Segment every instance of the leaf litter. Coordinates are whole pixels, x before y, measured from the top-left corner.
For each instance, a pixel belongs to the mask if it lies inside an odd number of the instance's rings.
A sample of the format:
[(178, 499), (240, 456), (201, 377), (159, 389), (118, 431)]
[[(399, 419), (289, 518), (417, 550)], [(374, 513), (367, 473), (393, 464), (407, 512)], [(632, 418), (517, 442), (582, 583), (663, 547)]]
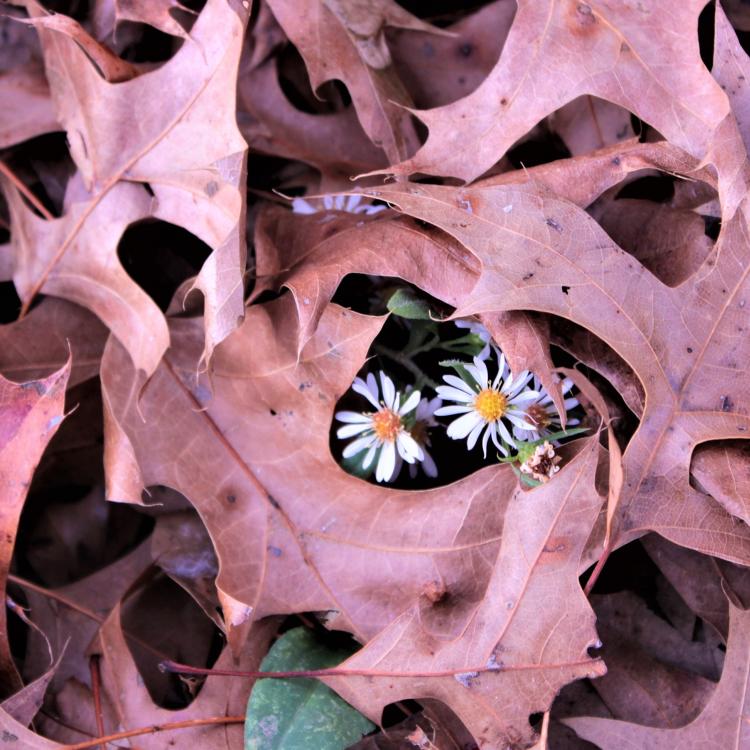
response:
[[(746, 746), (750, 587), (748, 341), (748, 113), (747, 20), (737, 3), (495, 2), (420, 4), (350, 0), (43, 3), (20, 0), (0, 19), (0, 314), (0, 580), (8, 604), (0, 620), (0, 742), (31, 749), (98, 747), (299, 748), (320, 741), (339, 748), (584, 748)], [(273, 728), (257, 711), (270, 694), (278, 710)], [(326, 702), (324, 721), (305, 695)], [(293, 640), (290, 659), (273, 660)]]

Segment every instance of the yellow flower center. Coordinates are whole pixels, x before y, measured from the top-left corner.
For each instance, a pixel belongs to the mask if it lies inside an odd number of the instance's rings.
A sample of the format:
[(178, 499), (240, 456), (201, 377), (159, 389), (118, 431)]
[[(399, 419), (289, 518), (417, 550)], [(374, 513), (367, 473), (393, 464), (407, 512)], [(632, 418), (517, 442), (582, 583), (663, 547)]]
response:
[(474, 407), (485, 422), (489, 423), (499, 420), (505, 413), (507, 409), (507, 400), (505, 396), (498, 391), (488, 388), (479, 392), (475, 398), (474, 403)]
[(391, 442), (395, 441), (402, 425), (400, 416), (390, 409), (384, 408), (373, 415), (372, 420), (373, 429), (378, 439), (384, 442)]
[(538, 427), (545, 428), (549, 426), (551, 421), (548, 413), (540, 404), (533, 404), (527, 409), (526, 414), (527, 420)]

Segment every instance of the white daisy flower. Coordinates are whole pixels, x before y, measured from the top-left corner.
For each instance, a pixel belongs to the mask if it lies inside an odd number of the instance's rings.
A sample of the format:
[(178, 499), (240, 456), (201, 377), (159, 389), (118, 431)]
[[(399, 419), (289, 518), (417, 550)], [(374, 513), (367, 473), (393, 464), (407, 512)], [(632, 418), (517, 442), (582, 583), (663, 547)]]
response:
[[(386, 205), (373, 205), (370, 203), (362, 203), (362, 196), (358, 195), (326, 195), (322, 196), (323, 206), (325, 210), (333, 210), (359, 214), (371, 215), (386, 209)], [(292, 201), (292, 212), (302, 214), (310, 214), (317, 213), (320, 209), (313, 204), (302, 198), (294, 198)]]
[[(513, 436), (520, 441), (536, 441), (552, 433), (562, 429), (561, 420), (551, 396), (542, 385), (538, 377), (534, 375), (533, 390), (539, 394), (537, 399), (526, 406), (525, 411), (525, 418), (528, 423), (534, 425), (534, 429), (530, 430), (516, 425), (513, 426)], [(567, 412), (580, 404), (576, 398), (570, 397), (564, 400), (564, 406)], [(570, 378), (565, 378), (561, 383), (563, 396), (572, 389), (574, 384)], [(580, 420), (573, 418), (566, 419), (566, 426), (574, 426), (579, 424)]]
[(435, 412), (436, 416), (462, 415), (448, 426), (447, 435), (454, 439), (466, 439), (469, 450), (473, 449), (483, 431), (482, 449), (486, 458), (489, 438), (503, 455), (508, 456), (507, 445), (515, 448), (515, 443), (503, 420), (507, 419), (512, 425), (533, 430), (535, 426), (525, 421), (524, 410), (527, 404), (536, 400), (540, 394), (525, 388), (532, 376), (527, 370), (513, 378), (502, 352), (499, 356), (497, 376), (490, 382), (487, 366), (483, 360), (475, 357), (472, 363), (463, 366), (473, 382), (467, 382), (453, 375), (446, 375), (442, 377), (448, 385), (438, 386), (437, 393), (442, 399), (457, 402), (457, 404), (443, 407)]
[[(433, 478), (437, 477), (438, 470), (434, 460), (427, 449), (431, 444), (429, 430), (438, 424), (434, 417), (436, 410), (441, 407), (442, 401), (438, 396), (430, 400), (422, 398), (416, 408), (414, 424), (410, 430), (410, 434), (422, 449), (424, 457), (419, 465), (427, 476)], [(409, 473), (412, 480), (417, 476), (418, 465), (414, 463), (409, 466)]]
[(420, 401), (420, 391), (414, 391), (403, 399), (391, 379), (381, 371), (379, 375), (383, 396), (381, 401), (377, 380), (371, 372), (365, 380), (356, 377), (352, 386), (353, 390), (363, 396), (375, 407), (376, 411), (364, 413), (349, 411), (337, 412), (335, 418), (346, 424), (337, 430), (337, 437), (343, 439), (360, 435), (345, 447), (342, 456), (347, 459), (366, 450), (362, 465), (362, 469), (367, 469), (379, 453), (374, 476), (378, 482), (389, 481), (396, 476), (397, 456), (410, 464), (425, 459), (424, 451), (404, 426), (404, 418), (417, 408)]
[(469, 332), (479, 337), (485, 346), (477, 356), (479, 359), (484, 361), (490, 357), (491, 350), (490, 346), (491, 336), (488, 330), (482, 324), (477, 321), (465, 320), (454, 320), (456, 327), (469, 330)]

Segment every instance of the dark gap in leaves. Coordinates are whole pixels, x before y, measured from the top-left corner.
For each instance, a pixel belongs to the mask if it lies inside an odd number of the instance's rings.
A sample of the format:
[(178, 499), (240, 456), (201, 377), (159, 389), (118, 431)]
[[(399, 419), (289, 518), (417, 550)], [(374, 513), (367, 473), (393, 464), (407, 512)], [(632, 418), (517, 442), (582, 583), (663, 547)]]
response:
[(737, 35), (739, 43), (744, 51), (750, 56), (750, 31), (735, 28), (734, 30)]
[(530, 725), (537, 731), (541, 730), (541, 725), (544, 713), (540, 712), (536, 712), (529, 715), (528, 720)]
[(615, 200), (629, 198), (647, 200), (659, 203), (668, 203), (674, 196), (674, 185), (675, 177), (663, 174), (658, 175), (651, 175), (640, 178), (633, 181), (624, 186), (615, 196)]
[(429, 130), (425, 124), (415, 115), (411, 115), (410, 119), (413, 125), (419, 140), (420, 146), (424, 145), (428, 138)]
[(90, 0), (45, 0), (43, 5), (46, 10), (57, 13), (63, 13), (72, 17), (81, 22), (86, 21), (90, 13)]
[(212, 251), (208, 245), (184, 228), (166, 222), (146, 220), (130, 226), (123, 235), (118, 247), (118, 255), (123, 266), (132, 279), (152, 298), (162, 311), (166, 310), (175, 292), (181, 283), (197, 274)]
[(31, 485), (21, 517), (14, 551), (13, 566), (17, 574), (49, 587), (66, 585), (82, 578), (115, 561), (133, 549), (149, 535), (154, 525), (153, 521), (130, 505), (105, 502), (104, 495), (101, 385), (95, 377), (72, 388), (66, 395), (65, 412), (67, 416), (45, 450)]
[(253, 300), (252, 305), (258, 305), (265, 304), (274, 300), (285, 294), (289, 293), (289, 291), (285, 289), (281, 289), (281, 290), (277, 292), (272, 290), (265, 290)]
[(18, 295), (13, 281), (4, 281), (0, 283), (0, 324), (6, 324), (15, 321), (18, 317), (21, 307), (21, 301)]
[(434, 0), (428, 4), (420, 0), (396, 0), (397, 4), (419, 18), (438, 26), (443, 27), (454, 23), (462, 17), (476, 11), (486, 5), (490, 4), (491, 0), (467, 0), (463, 3), (456, 0)]
[(571, 158), (571, 154), (564, 142), (556, 133), (547, 131), (539, 133), (511, 148), (507, 153), (507, 158), (516, 169), (528, 168), (564, 159)]
[(288, 101), (297, 109), (308, 114), (316, 115), (333, 113), (345, 109), (351, 105), (351, 98), (348, 91), (342, 82), (336, 80), (324, 82), (315, 93), (312, 89), (305, 64), (296, 47), (290, 43), (283, 48), (279, 53), (276, 61), (279, 84)]
[(68, 181), (76, 169), (67, 146), (66, 134), (62, 132), (44, 134), (19, 144), (2, 156), (7, 165), (52, 215), (57, 217), (62, 214), (64, 196)]
[(384, 707), (381, 716), (380, 726), (386, 731), (400, 724), (411, 715), (421, 711), (421, 706), (415, 701), (410, 700), (408, 701), (400, 701), (397, 703), (390, 703)]
[[(639, 541), (635, 541), (623, 546), (611, 553), (593, 589), (591, 594), (607, 594), (627, 590), (632, 591), (645, 601), (649, 608), (665, 619), (658, 602), (656, 580), (661, 576), (661, 572), (644, 549)], [(583, 586), (587, 581), (593, 569), (593, 565), (579, 578)]]
[(120, 57), (128, 62), (137, 63), (164, 63), (175, 55), (183, 43), (182, 39), (165, 33), (147, 24), (136, 24), (130, 21), (123, 21), (118, 27), (118, 33), (121, 28), (124, 35), (135, 26), (138, 35), (133, 34), (134, 41), (129, 44), (122, 50)]
[(721, 230), (722, 223), (720, 217), (710, 216), (704, 216), (703, 217), (705, 227), (704, 231), (707, 236), (715, 242), (717, 240)]
[(699, 15), (697, 32), (701, 59), (709, 71), (713, 69), (715, 27), (715, 2), (712, 1), (707, 3)]
[(121, 622), (128, 647), (152, 700), (161, 707), (171, 709), (185, 708), (199, 693), (206, 680), (162, 672), (158, 666), (160, 662), (167, 659), (202, 667), (212, 667), (225, 643), (223, 634), (189, 595), (166, 575), (159, 572), (126, 599), (122, 608)]

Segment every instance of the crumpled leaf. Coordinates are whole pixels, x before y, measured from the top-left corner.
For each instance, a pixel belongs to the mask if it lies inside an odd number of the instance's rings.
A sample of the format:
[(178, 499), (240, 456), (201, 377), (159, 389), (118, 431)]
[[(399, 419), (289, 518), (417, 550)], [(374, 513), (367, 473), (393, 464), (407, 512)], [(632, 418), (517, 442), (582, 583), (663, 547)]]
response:
[(277, 20), (305, 60), (314, 91), (327, 80), (339, 79), (347, 86), (363, 128), (375, 145), (382, 148), (391, 163), (403, 159), (418, 146), (417, 135), (405, 106), (411, 103), (409, 95), (394, 70), (383, 33), (384, 26), (389, 26), (444, 33), (418, 19), (390, 0), (266, 0)]
[(688, 750), (705, 748), (707, 741), (721, 748), (740, 748), (745, 746), (750, 739), (750, 728), (745, 720), (748, 710), (748, 675), (750, 671), (750, 610), (741, 610), (730, 604), (730, 631), (724, 670), (720, 681), (708, 704), (697, 718), (683, 727), (671, 729), (645, 727), (627, 722), (596, 718), (577, 718), (567, 719), (563, 722), (571, 727), (582, 737), (595, 743), (604, 750), (631, 746), (664, 750), (679, 747)]
[[(584, 547), (578, 524), (593, 528), (602, 500), (592, 489), (598, 454), (596, 441), (590, 438), (576, 458), (550, 483), (528, 493), (518, 488), (506, 507), (500, 548), (483, 598), (462, 601), (466, 596), (459, 582), (445, 581), (437, 592), (409, 608), (344, 664), (341, 669), (369, 669), (384, 676), (378, 679), (351, 676), (323, 678), (347, 700), (375, 720), (386, 704), (406, 698), (434, 697), (448, 704), (479, 741), (489, 747), (530, 742), (534, 733), (528, 721), (529, 713), (545, 710), (562, 685), (580, 676), (597, 677), (606, 671), (602, 662), (587, 656), (587, 650), (596, 640), (593, 613), (578, 584), (577, 569)], [(430, 676), (433, 672), (454, 669), (454, 675)], [(398, 673), (399, 678), (387, 677), (390, 671)]]
[[(70, 358), (65, 365), (45, 379), (16, 384), (0, 376), (0, 487), (3, 502), (0, 506), (0, 524), (4, 542), (0, 559), (0, 601), (5, 602), (5, 589), (19, 519), (33, 473), (47, 444), (57, 430), (64, 417), (65, 388), (70, 372)], [(9, 647), (6, 607), (0, 607), (0, 690), (7, 695), (22, 687)]]
[[(120, 84), (111, 84), (101, 78), (93, 64), (71, 39), (40, 29), (46, 68), (60, 120), (67, 131), (71, 154), (91, 195), (74, 222), (57, 238), (55, 245), (37, 260), (38, 266), (23, 270), (28, 279), (22, 297), (28, 301), (73, 251), (91, 219), (117, 190), (135, 190), (134, 182), (147, 184), (157, 200), (149, 214), (187, 228), (214, 249), (193, 285), (205, 296), (206, 357), (210, 357), (213, 347), (233, 329), (243, 314), (243, 277), (245, 258), (244, 223), (244, 191), (246, 146), (235, 124), (235, 81), (247, 8), (235, 0), (209, 0), (179, 52), (162, 67)], [(140, 363), (150, 373), (167, 345), (159, 341), (153, 356)], [(92, 304), (87, 296), (81, 303)], [(129, 125), (135, 118), (138, 128)]]
[[(321, 682), (311, 679), (277, 680), (260, 679), (255, 684), (248, 703), (245, 727), (245, 750), (300, 750), (309, 747), (311, 740), (321, 750), (343, 750), (374, 729), (374, 725), (345, 702)], [(351, 648), (335, 648), (318, 642), (313, 634), (304, 628), (295, 628), (283, 634), (274, 644), (261, 664), (261, 671), (293, 671), (317, 669), (335, 666), (353, 653)]]
[[(724, 121), (729, 115), (729, 103), (699, 59), (695, 29), (703, 1), (686, 2), (675, 8), (655, 1), (612, 5), (600, 2), (527, 1), (520, 4), (498, 63), (477, 91), (452, 104), (416, 113), (430, 130), (427, 142), (414, 156), (389, 170), (401, 175), (416, 172), (454, 176), (473, 181), (500, 159), (509, 147), (546, 115), (578, 97), (589, 94), (614, 103), (636, 114), (675, 144), (700, 159), (710, 155), (729, 187), (735, 181), (737, 147), (729, 144), (724, 133)], [(712, 153), (715, 138), (722, 140), (722, 153)], [(731, 189), (735, 201), (739, 200), (736, 186)]]
[[(408, 219), (366, 222), (360, 216), (325, 212), (307, 216), (295, 215), (278, 207), (271, 207), (261, 214), (257, 223), (255, 239), (258, 281), (251, 297), (256, 299), (265, 289), (289, 288), (294, 296), (300, 324), (300, 348), (308, 341), (341, 280), (349, 273), (367, 273), (386, 276), (395, 276), (415, 284), (428, 293), (442, 298), (449, 304), (456, 304), (476, 283), (479, 269), (474, 257), (462, 247), (441, 233), (427, 231)], [(399, 253), (388, 252), (393, 247), (399, 247)]]
[[(416, 187), (389, 186), (365, 192), (393, 203), (406, 213), (443, 228), (481, 259), (484, 271), (470, 295), (461, 302), (456, 315), (529, 308), (567, 318), (605, 340), (631, 366), (646, 390), (646, 407), (639, 427), (623, 454), (624, 484), (615, 525), (615, 535), (618, 545), (652, 529), (674, 542), (739, 563), (750, 563), (750, 530), (738, 526), (715, 502), (689, 485), (690, 456), (697, 443), (739, 437), (750, 429), (743, 385), (749, 338), (743, 336), (744, 302), (750, 288), (740, 251), (747, 224), (745, 203), (724, 226), (712, 252), (700, 269), (700, 284), (671, 288), (649, 273), (635, 258), (618, 247), (585, 212), (532, 182), (523, 185), (458, 188), (427, 185)], [(666, 493), (674, 502), (660, 502)]]

